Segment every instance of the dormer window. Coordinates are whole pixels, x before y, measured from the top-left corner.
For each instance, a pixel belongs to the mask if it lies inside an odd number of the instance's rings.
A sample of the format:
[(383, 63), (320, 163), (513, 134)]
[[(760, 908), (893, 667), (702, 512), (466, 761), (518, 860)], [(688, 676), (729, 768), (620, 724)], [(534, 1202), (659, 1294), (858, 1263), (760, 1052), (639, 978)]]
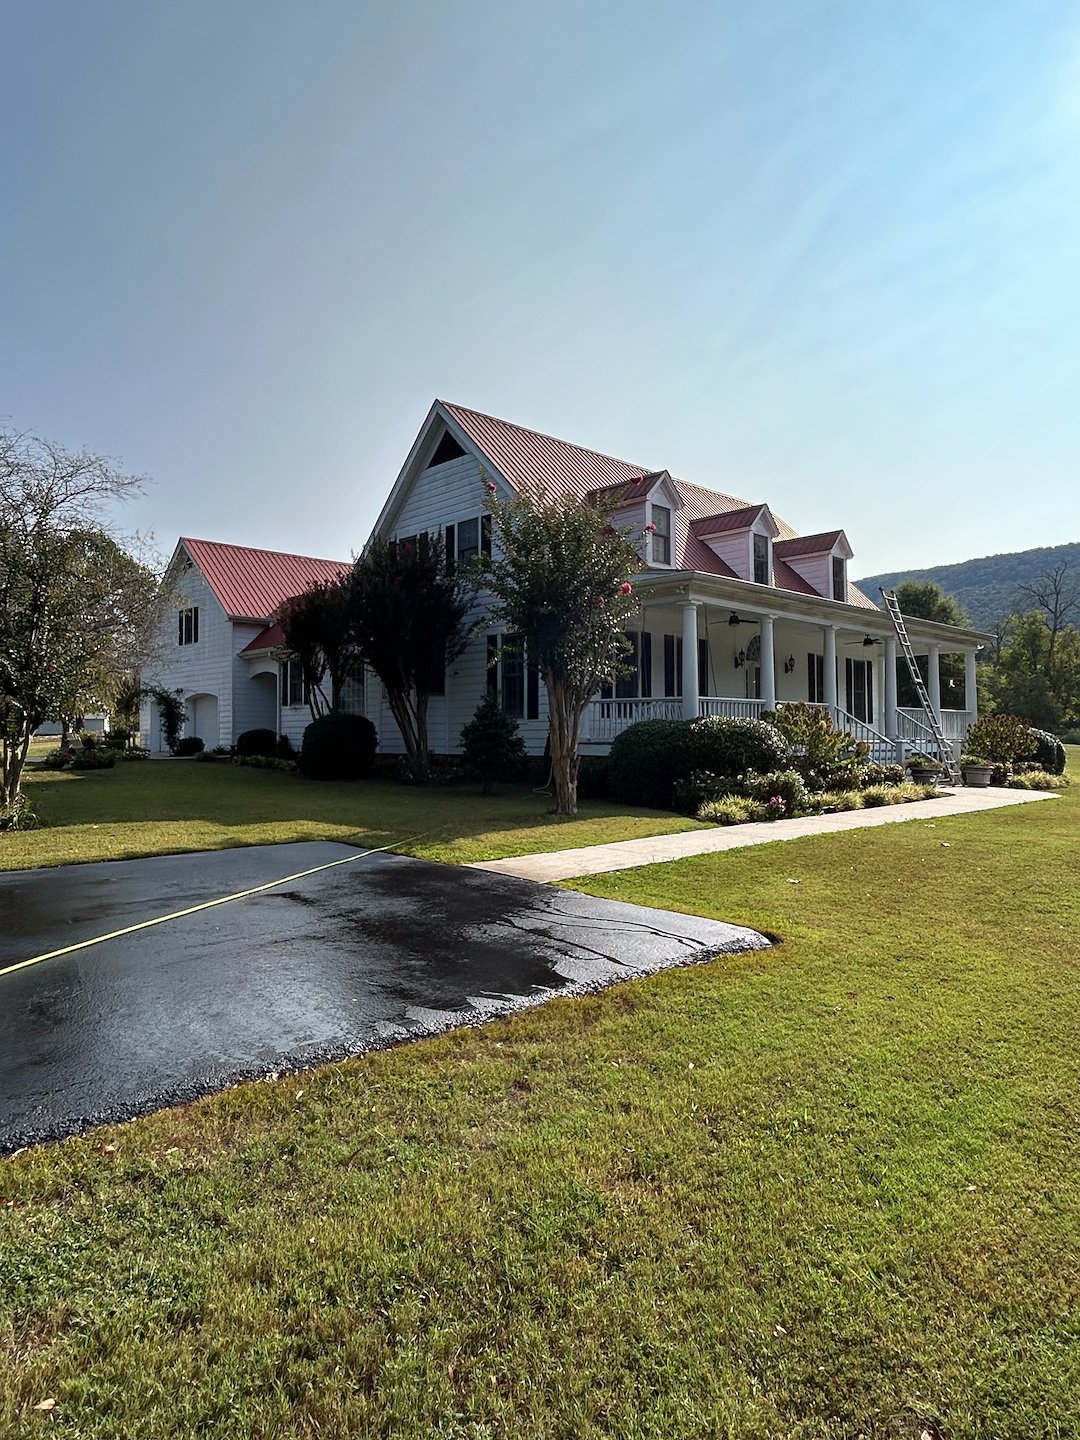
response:
[(770, 548), (770, 541), (767, 535), (753, 533), (753, 581), (758, 584), (767, 585), (771, 583)]
[(651, 521), (654, 528), (651, 537), (651, 559), (654, 564), (671, 565), (671, 510), (667, 507), (652, 504), (651, 509)]
[(832, 599), (843, 602), (847, 600), (846, 562), (842, 557), (833, 555), (832, 560)]

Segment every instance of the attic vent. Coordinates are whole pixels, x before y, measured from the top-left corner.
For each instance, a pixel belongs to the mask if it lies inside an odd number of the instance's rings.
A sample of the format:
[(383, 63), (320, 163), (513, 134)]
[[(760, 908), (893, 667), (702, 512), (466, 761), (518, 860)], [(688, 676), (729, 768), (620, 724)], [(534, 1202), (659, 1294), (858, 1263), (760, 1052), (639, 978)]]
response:
[(426, 468), (432, 468), (463, 456), (466, 452), (447, 430), (443, 435)]

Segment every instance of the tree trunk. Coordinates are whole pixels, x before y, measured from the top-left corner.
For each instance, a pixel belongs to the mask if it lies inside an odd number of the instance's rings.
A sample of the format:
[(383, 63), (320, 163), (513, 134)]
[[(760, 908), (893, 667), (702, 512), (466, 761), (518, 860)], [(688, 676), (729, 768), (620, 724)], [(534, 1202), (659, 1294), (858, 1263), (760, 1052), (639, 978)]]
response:
[(412, 703), (408, 694), (386, 687), (386, 697), (404, 743), (414, 779), (421, 783), (427, 781), (429, 769), (429, 758), (427, 727), (427, 696), (419, 693)]
[(29, 725), (24, 723), (16, 737), (0, 741), (0, 809), (7, 809), (15, 805), (21, 790), (21, 779), (31, 736)]
[(555, 804), (554, 811), (557, 815), (575, 816), (577, 812), (577, 789), (580, 760), (577, 751), (580, 715), (570, 695), (562, 684), (546, 673), (544, 677), (549, 707), (549, 732)]

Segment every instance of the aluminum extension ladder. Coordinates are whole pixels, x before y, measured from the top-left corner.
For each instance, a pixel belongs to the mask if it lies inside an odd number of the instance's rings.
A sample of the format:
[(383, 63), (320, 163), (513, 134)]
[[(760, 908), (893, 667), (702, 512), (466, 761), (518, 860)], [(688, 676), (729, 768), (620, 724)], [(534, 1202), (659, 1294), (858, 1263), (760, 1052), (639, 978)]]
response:
[(881, 589), (881, 593), (907, 663), (910, 674), (936, 746), (946, 779), (950, 784), (961, 784), (960, 772), (951, 748), (944, 736), (939, 717), (933, 708), (930, 698), (918, 667), (895, 592)]

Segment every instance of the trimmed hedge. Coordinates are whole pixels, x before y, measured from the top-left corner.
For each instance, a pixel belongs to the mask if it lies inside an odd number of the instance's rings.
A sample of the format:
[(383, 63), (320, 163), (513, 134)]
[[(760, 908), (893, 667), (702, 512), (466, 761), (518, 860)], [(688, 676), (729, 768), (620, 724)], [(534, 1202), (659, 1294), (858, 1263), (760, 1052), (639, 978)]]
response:
[(320, 717), (307, 726), (304, 732), (299, 766), (310, 778), (330, 780), (356, 779), (371, 775), (377, 746), (377, 733), (371, 721), (362, 716), (343, 713), (331, 713)]
[(1035, 760), (1040, 769), (1052, 775), (1060, 775), (1064, 772), (1066, 761), (1064, 745), (1056, 736), (1049, 732), (1031, 726), (1030, 733), (1036, 743)]
[(687, 785), (694, 772), (704, 772), (711, 777), (730, 778), (749, 772), (769, 773), (785, 768), (788, 751), (785, 741), (773, 725), (754, 719), (709, 717), (701, 719), (643, 721), (628, 728), (614, 739), (608, 758), (608, 785), (612, 796), (626, 803), (661, 809), (674, 809), (677, 785), (682, 803), (687, 804)]
[(271, 729), (260, 728), (246, 731), (238, 736), (235, 747), (235, 753), (240, 756), (264, 756), (271, 759), (277, 754), (278, 738), (276, 732)]
[(202, 753), (205, 747), (203, 739), (197, 736), (186, 736), (178, 741), (174, 751), (175, 755), (179, 757), (191, 757)]

